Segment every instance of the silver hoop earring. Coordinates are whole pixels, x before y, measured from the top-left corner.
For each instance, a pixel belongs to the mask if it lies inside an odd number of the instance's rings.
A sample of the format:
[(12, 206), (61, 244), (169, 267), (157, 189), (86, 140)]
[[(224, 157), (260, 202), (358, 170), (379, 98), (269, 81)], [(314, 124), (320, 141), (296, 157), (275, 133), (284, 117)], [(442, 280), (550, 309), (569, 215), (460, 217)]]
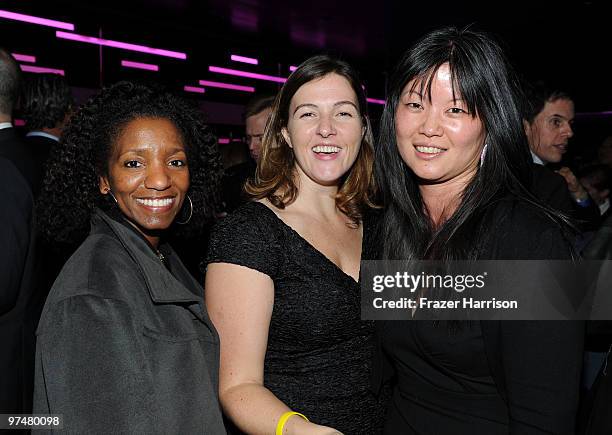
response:
[(192, 217), (193, 211), (193, 204), (191, 199), (188, 194), (186, 197), (189, 201), (190, 206), (190, 210), (188, 218), (185, 221), (181, 222), (176, 221), (177, 224), (180, 225), (184, 225), (188, 223)]
[(110, 189), (108, 189), (107, 192), (113, 199), (116, 204), (118, 205), (118, 202), (116, 198)]

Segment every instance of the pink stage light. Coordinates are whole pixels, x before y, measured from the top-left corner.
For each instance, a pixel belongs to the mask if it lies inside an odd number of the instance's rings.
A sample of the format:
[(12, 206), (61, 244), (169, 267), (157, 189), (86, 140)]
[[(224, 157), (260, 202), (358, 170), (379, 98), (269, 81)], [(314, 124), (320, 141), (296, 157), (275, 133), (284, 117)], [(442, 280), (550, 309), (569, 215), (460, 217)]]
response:
[(280, 83), (284, 83), (287, 79), (282, 77), (273, 76), (243, 71), (225, 68), (214, 66), (209, 66), (209, 71), (224, 74), (255, 79), (276, 82)]
[(232, 53), (231, 58), (232, 62), (233, 61), (245, 63), (249, 64), (258, 65), (258, 59), (254, 58), (251, 58), (238, 55), (233, 55)]
[(385, 105), (385, 100), (370, 98), (366, 98), (367, 102), (374, 104)]
[(234, 90), (248, 92), (256, 92), (254, 87), (231, 84), (227, 83), (211, 81), (203, 80), (199, 80), (199, 84), (203, 86), (214, 87), (218, 88)]
[(297, 66), (295, 66), (291, 65), (290, 67), (289, 65), (289, 70), (292, 72), (296, 70), (297, 68)]
[(21, 126), (25, 126), (26, 122), (24, 121), (26, 120), (20, 119), (15, 118), (13, 121), (14, 126), (21, 127)]
[(143, 63), (130, 61), (126, 60), (122, 60), (121, 65), (128, 68), (132, 68), (145, 70), (154, 71), (159, 71), (159, 66), (154, 64)]
[(59, 31), (56, 31), (56, 37), (58, 38), (94, 44), (127, 50), (140, 52), (185, 60), (187, 57), (186, 53), (162, 49), (155, 48), (129, 43), (81, 35)]
[(0, 10), (0, 18), (36, 24), (44, 26), (57, 28), (67, 30), (74, 31), (75, 27), (74, 24), (70, 23), (64, 22), (33, 16), (12, 12), (4, 10)]
[(20, 54), (15, 53), (11, 53), (14, 58), (18, 61), (23, 62), (36, 63), (36, 58), (35, 56)]
[(55, 69), (49, 68), (30, 65), (24, 65), (20, 64), (20, 66), (21, 70), (25, 72), (38, 73), (47, 73), (58, 74), (63, 76), (65, 75), (65, 71), (60, 69)]
[(184, 86), (184, 91), (189, 92), (199, 93), (201, 94), (205, 93), (205, 89), (203, 88), (192, 86)]
[(230, 143), (230, 139), (228, 138), (219, 138), (218, 141), (219, 144), (228, 144)]

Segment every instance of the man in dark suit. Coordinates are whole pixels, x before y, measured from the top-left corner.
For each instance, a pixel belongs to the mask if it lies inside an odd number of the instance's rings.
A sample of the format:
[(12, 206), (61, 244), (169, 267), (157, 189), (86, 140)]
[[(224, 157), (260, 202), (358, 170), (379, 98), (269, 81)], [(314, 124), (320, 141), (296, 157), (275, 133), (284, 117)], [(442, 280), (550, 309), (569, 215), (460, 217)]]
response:
[(568, 148), (569, 139), (573, 136), (574, 104), (570, 96), (565, 92), (551, 88), (541, 81), (525, 88), (526, 97), (523, 109), (523, 116), (525, 129), (534, 162), (534, 193), (541, 199), (551, 206), (567, 213), (578, 221), (583, 230), (593, 231), (597, 229), (600, 221), (599, 210), (597, 206), (569, 168), (564, 166), (554, 172), (546, 166), (560, 163)]
[(12, 114), (19, 96), (21, 83), (21, 75), (19, 67), (14, 58), (5, 50), (0, 47), (0, 155), (11, 161), (26, 179), (32, 187), (34, 183), (35, 173), (34, 162), (32, 156), (23, 140), (16, 132), (12, 124)]
[(64, 77), (56, 74), (37, 74), (26, 79), (24, 85), (22, 108), (23, 116), (28, 131), (25, 140), (34, 159), (35, 175), (33, 190), (34, 197), (37, 198), (42, 184), (46, 161), (52, 148), (56, 145), (60, 138), (64, 127), (67, 123), (74, 103), (71, 91)]
[(0, 300), (0, 413), (29, 413), (31, 408), (31, 399), (33, 366), (34, 332), (28, 325), (28, 305), (32, 290), (31, 280), (33, 276), (33, 238), (32, 229), (34, 224), (33, 199), (30, 189), (25, 179), (9, 159), (0, 156), (0, 196), (4, 202), (0, 210)]
[(35, 346), (34, 323), (32, 316), (31, 302), (35, 262), (34, 255), (34, 211), (33, 198), (30, 187), (34, 181), (34, 169), (32, 157), (29, 153), (24, 141), (15, 131), (12, 125), (12, 112), (18, 97), (20, 88), (20, 73), (18, 65), (9, 53), (0, 48), (0, 196), (3, 202), (0, 212), (0, 283), (0, 413), (26, 413), (31, 412), (34, 344)]

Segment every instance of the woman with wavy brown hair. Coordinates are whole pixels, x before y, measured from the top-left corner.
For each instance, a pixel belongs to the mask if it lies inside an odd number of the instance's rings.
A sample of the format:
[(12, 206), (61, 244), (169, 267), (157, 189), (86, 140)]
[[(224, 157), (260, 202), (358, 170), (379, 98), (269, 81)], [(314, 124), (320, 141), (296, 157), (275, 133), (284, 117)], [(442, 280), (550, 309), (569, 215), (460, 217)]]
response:
[(372, 351), (372, 323), (360, 321), (359, 278), (360, 257), (363, 234), (362, 219), (364, 211), (371, 206), (374, 187), (372, 176), (372, 135), (366, 112), (366, 99), (355, 71), (346, 63), (327, 56), (316, 56), (305, 61), (289, 78), (278, 95), (264, 135), (262, 153), (255, 180), (246, 186), (253, 200), (222, 221), (211, 237), (205, 286), (207, 306), (221, 339), (220, 398), (225, 412), (240, 430), (250, 433), (314, 434), (375, 433), (380, 425), (383, 407), (369, 392), (369, 370)]

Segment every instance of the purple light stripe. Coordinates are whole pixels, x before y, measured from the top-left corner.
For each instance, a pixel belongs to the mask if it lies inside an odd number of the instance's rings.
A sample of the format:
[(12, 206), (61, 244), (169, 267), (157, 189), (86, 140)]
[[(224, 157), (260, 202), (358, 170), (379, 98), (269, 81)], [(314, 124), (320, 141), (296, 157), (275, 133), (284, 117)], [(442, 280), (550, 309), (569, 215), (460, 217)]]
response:
[(232, 54), (231, 56), (231, 60), (233, 61), (245, 63), (249, 64), (258, 65), (258, 59), (254, 58), (251, 58)]
[(130, 61), (126, 60), (122, 60), (121, 65), (128, 68), (132, 68), (145, 70), (154, 71), (159, 71), (159, 66), (154, 64), (143, 63)]
[(189, 92), (199, 93), (201, 94), (205, 93), (205, 89), (200, 87), (190, 86), (184, 86), (184, 91)]
[(180, 59), (184, 60), (188, 57), (185, 53), (155, 48), (129, 43), (81, 35), (59, 31), (56, 31), (56, 37), (59, 38), (105, 46), (127, 50), (141, 52), (156, 55)]
[(370, 98), (366, 98), (367, 102), (374, 104), (385, 105), (385, 100)]
[(230, 139), (228, 138), (219, 138), (218, 141), (219, 144), (228, 144), (230, 143)]
[(211, 81), (204, 80), (200, 80), (199, 83), (200, 85), (205, 86), (220, 88), (240, 91), (249, 92), (256, 92), (254, 87), (231, 84), (227, 83)]
[(28, 65), (24, 65), (20, 64), (20, 66), (21, 70), (25, 72), (38, 73), (47, 73), (58, 74), (63, 76), (65, 75), (65, 71), (63, 70), (43, 67)]
[(239, 138), (234, 138), (230, 141), (233, 142), (243, 142), (243, 140)]
[(0, 18), (5, 18), (7, 19), (35, 24), (67, 30), (74, 31), (75, 27), (74, 24), (33, 16), (12, 12), (4, 10), (0, 10)]
[(225, 68), (214, 66), (209, 66), (209, 71), (211, 72), (249, 78), (274, 82), (283, 83), (288, 79), (285, 78), (255, 73)]
[(296, 70), (297, 68), (297, 66), (295, 66), (291, 65), (290, 67), (289, 65), (289, 70), (292, 72)]
[(36, 63), (36, 58), (35, 56), (20, 54), (15, 53), (11, 53), (14, 58), (18, 61), (23, 62)]
[(579, 112), (574, 115), (577, 117), (585, 117), (612, 116), (612, 111), (603, 111), (601, 112)]

